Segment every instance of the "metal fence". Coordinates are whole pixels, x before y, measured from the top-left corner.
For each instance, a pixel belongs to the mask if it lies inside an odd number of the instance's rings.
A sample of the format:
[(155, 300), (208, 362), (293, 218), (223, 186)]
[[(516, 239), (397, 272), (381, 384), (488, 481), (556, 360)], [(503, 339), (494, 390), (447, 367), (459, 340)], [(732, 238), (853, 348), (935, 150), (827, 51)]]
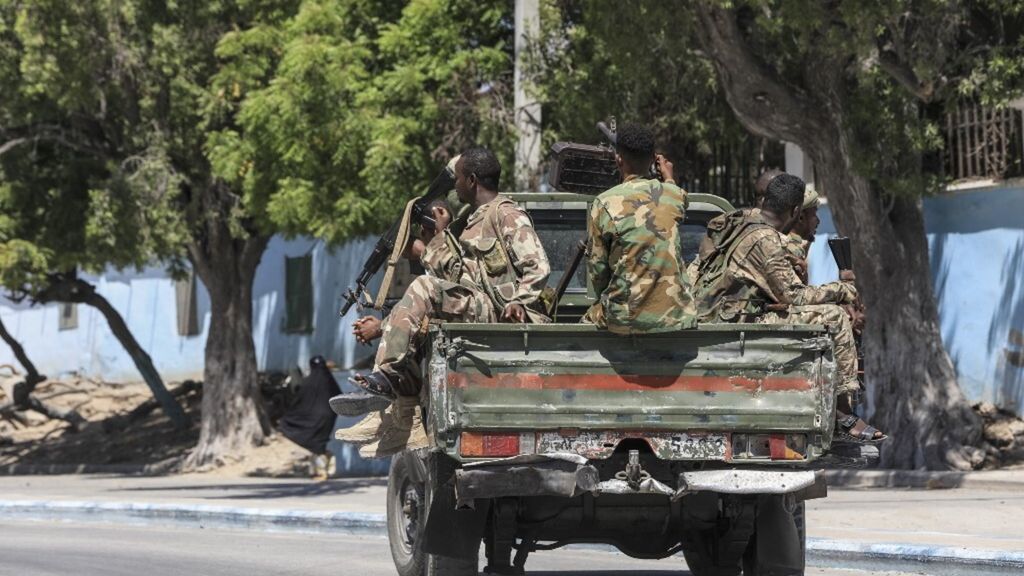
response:
[(1024, 175), (1024, 142), (1021, 137), (1024, 130), (1024, 119), (1020, 110), (1009, 108), (997, 109), (966, 102), (947, 111), (944, 156), (945, 175), (953, 180), (988, 179), (1002, 179)]
[(761, 170), (767, 167), (785, 168), (784, 146), (780, 143), (751, 136), (739, 143), (721, 144), (713, 146), (710, 154), (690, 156), (684, 167), (680, 183), (689, 193), (708, 193), (724, 197), (737, 207), (753, 206), (754, 200), (754, 183)]

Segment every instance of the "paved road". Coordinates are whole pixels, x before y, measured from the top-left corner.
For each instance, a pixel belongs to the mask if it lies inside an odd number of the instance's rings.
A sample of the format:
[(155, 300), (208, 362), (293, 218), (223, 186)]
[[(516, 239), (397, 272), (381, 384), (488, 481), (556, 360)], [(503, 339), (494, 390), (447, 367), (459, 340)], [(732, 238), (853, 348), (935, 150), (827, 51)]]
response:
[[(166, 576), (186, 574), (209, 576), (254, 576), (268, 574), (287, 576), (394, 576), (387, 541), (383, 538), (333, 535), (173, 529), (152, 527), (40, 522), (0, 522), (0, 573), (24, 576), (139, 576)], [(531, 576), (661, 576), (688, 574), (681, 560), (641, 561), (616, 554), (594, 551), (568, 550), (537, 554), (528, 561)], [(866, 576), (866, 572), (840, 570), (808, 569), (807, 576)]]
[[(1020, 527), (1024, 512), (1024, 490), (985, 490), (968, 488), (951, 490), (830, 490), (829, 498), (808, 501), (808, 536), (816, 538), (826, 538), (868, 543), (906, 543), (927, 546), (951, 546), (1024, 552), (1024, 531)], [(319, 483), (295, 479), (230, 478), (207, 475), (153, 477), (74, 475), (69, 476), (0, 476), (0, 498), (15, 500), (76, 500), (110, 502), (138, 502), (335, 511), (384, 514), (386, 479), (340, 479)]]

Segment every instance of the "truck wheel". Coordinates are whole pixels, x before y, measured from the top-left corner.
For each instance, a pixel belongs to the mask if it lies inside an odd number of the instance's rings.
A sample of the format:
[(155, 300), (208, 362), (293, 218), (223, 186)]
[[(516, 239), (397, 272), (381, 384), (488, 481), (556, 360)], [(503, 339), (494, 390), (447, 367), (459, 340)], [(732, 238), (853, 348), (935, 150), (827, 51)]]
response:
[(478, 559), (455, 558), (425, 553), (421, 549), (423, 523), (434, 489), (433, 482), (417, 482), (413, 478), (406, 458), (398, 456), (392, 459), (389, 474), (387, 497), (387, 529), (392, 556), (399, 576), (478, 576)]
[[(795, 526), (795, 533), (787, 527), (780, 528), (770, 526), (773, 522), (789, 520), (781, 518), (781, 511), (773, 508), (759, 510), (759, 514), (763, 513), (768, 516), (755, 524), (755, 532), (751, 537), (743, 557), (743, 576), (757, 576), (761, 574), (776, 574), (803, 575), (806, 551), (805, 502), (799, 502), (793, 510), (792, 519)], [(772, 540), (768, 549), (778, 553), (778, 558), (772, 558), (767, 567), (764, 560), (770, 560), (761, 557), (758, 552), (758, 529), (768, 528), (765, 533), (770, 533)]]

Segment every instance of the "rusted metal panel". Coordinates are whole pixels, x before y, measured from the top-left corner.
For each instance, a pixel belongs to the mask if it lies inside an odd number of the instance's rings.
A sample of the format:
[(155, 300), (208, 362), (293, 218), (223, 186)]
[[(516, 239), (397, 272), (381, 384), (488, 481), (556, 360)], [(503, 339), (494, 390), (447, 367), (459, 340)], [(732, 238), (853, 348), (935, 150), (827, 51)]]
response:
[[(810, 443), (820, 450), (831, 434), (835, 371), (830, 341), (818, 326), (710, 326), (674, 333), (621, 337), (584, 325), (447, 325), (435, 330), (430, 366), (432, 411), (439, 431), (477, 431), (536, 432), (535, 452), (570, 451), (592, 458), (604, 458), (625, 438), (642, 438), (660, 458), (672, 460), (729, 460), (729, 433), (807, 433)], [(448, 440), (445, 448), (453, 454), (455, 440)], [(566, 429), (580, 431), (575, 435), (560, 434)]]

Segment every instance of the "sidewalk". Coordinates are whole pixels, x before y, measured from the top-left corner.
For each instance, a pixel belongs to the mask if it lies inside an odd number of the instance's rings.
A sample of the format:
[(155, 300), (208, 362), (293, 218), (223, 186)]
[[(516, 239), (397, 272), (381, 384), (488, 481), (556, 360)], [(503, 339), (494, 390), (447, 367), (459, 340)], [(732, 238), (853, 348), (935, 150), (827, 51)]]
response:
[[(44, 517), (53, 519), (68, 511), (72, 520), (85, 518), (69, 511), (85, 510), (89, 519), (112, 521), (150, 517), (160, 520), (202, 523), (214, 515), (258, 519), (226, 524), (265, 529), (296, 528), (318, 529), (322, 526), (353, 526), (360, 530), (382, 532), (386, 487), (385, 478), (339, 479), (319, 483), (305, 480), (221, 477), (206, 474), (157, 477), (98, 475), (42, 476), (0, 476), (0, 516), (32, 517), (31, 508), (48, 509)], [(954, 551), (962, 555), (1007, 553), (1015, 558), (1024, 558), (1024, 489), (986, 489), (969, 487), (950, 490), (896, 489), (830, 489), (830, 497), (807, 502), (809, 551), (825, 552), (852, 547), (862, 550), (912, 550), (914, 555), (931, 550)], [(1024, 481), (1024, 470), (1012, 471)]]

